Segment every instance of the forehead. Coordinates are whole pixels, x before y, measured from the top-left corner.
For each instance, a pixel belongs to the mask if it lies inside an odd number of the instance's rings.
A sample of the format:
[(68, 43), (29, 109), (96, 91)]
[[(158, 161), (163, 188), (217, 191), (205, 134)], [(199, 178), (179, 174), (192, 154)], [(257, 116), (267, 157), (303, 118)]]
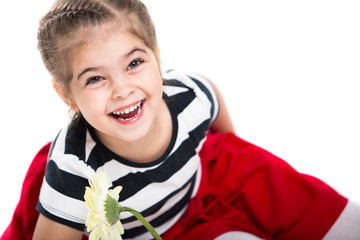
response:
[(115, 57), (120, 55), (124, 55), (130, 51), (135, 47), (140, 48), (147, 48), (144, 43), (143, 40), (138, 37), (125, 28), (124, 27), (118, 28), (111, 26), (104, 26), (84, 29), (78, 32), (77, 40), (77, 44), (73, 46), (69, 52), (69, 59), (71, 63), (72, 68), (75, 67), (74, 64), (78, 64), (81, 62), (86, 62), (100, 60), (104, 57)]
[(114, 41), (118, 42), (121, 45), (129, 44), (132, 42), (139, 44), (139, 43), (144, 44), (144, 41), (137, 36), (133, 33), (131, 31), (126, 25), (122, 24), (122, 25), (114, 23), (107, 23), (109, 24), (104, 24), (96, 26), (87, 27), (83, 27), (78, 31), (75, 32), (73, 38), (75, 43), (72, 48), (75, 52), (84, 49), (88, 48), (91, 46), (105, 44)]

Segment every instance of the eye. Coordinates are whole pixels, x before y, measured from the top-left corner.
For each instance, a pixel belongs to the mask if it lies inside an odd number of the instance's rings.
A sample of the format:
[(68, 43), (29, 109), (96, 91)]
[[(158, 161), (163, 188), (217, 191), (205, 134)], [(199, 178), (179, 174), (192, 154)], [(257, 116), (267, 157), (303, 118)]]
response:
[(129, 64), (129, 66), (127, 68), (127, 70), (130, 70), (135, 68), (140, 65), (140, 64), (144, 62), (144, 60), (138, 59), (134, 60)]
[(87, 80), (86, 85), (94, 83), (96, 83), (103, 80), (105, 78), (98, 76), (94, 76), (96, 77), (92, 77)]

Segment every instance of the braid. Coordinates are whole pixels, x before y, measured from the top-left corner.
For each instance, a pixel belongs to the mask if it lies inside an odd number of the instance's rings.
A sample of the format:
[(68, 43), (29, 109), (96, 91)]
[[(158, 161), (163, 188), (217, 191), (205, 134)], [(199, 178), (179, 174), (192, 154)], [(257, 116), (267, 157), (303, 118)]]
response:
[(82, 40), (74, 38), (80, 29), (84, 29), (91, 26), (95, 27), (110, 21), (119, 21), (128, 22), (127, 26), (131, 32), (144, 41), (147, 46), (153, 50), (157, 49), (157, 44), (154, 26), (145, 5), (138, 0), (57, 0), (47, 14), (40, 20), (40, 24), (38, 32), (38, 47), (45, 65), (54, 78), (59, 81), (66, 83), (72, 78), (71, 73), (67, 64), (68, 51)]
[(55, 2), (53, 7), (48, 14), (43, 17), (40, 21), (40, 26), (38, 32), (38, 48), (42, 56), (45, 65), (52, 75), (57, 79), (68, 80), (65, 72), (64, 71), (65, 66), (60, 66), (63, 65), (60, 61), (63, 56), (60, 56), (62, 51), (67, 46), (59, 46), (59, 39), (64, 38), (75, 30), (87, 25), (93, 24), (97, 25), (108, 18), (112, 16), (111, 12), (105, 7), (97, 1), (87, 1), (79, 0), (75, 1), (67, 0)]

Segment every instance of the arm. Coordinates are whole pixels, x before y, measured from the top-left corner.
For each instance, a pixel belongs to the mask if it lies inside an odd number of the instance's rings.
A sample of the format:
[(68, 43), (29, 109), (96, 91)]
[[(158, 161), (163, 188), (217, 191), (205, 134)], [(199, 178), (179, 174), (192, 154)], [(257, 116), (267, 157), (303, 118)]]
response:
[(231, 132), (235, 133), (235, 129), (231, 119), (224, 100), (218, 88), (207, 78), (203, 76), (202, 77), (204, 78), (210, 83), (214, 90), (217, 96), (219, 103), (219, 113), (217, 118), (212, 124), (210, 127), (210, 130), (216, 132), (224, 132), (222, 133)]
[(33, 239), (36, 240), (43, 240), (47, 239), (60, 240), (80, 240), (82, 237), (82, 232), (51, 220), (40, 214), (35, 229)]

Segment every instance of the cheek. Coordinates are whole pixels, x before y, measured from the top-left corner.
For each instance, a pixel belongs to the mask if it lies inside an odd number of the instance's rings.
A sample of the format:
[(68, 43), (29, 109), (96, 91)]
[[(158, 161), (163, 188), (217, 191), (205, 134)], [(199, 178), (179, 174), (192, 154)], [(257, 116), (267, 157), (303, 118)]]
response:
[(157, 99), (157, 100), (162, 99), (163, 92), (162, 83), (162, 82), (160, 78), (161, 77), (157, 78), (150, 83), (148, 87), (149, 91), (153, 96), (153, 97)]
[(153, 71), (152, 71), (150, 76), (153, 76), (149, 80), (148, 82), (150, 86), (149, 87), (154, 94), (161, 94), (161, 98), (162, 96), (162, 89), (163, 81), (160, 72), (158, 72), (156, 68), (153, 68)]
[(84, 116), (88, 115), (92, 115), (98, 113), (100, 111), (104, 112), (105, 110), (104, 98), (100, 96), (98, 95), (100, 94), (81, 94), (83, 95), (78, 95), (78, 96), (75, 100), (80, 110), (84, 115)]
[(160, 73), (158, 72), (156, 68), (152, 67), (153, 68), (147, 68), (145, 72), (144, 70), (137, 78), (139, 81), (136, 83), (137, 87), (153, 98), (159, 95), (162, 97), (162, 81)]

